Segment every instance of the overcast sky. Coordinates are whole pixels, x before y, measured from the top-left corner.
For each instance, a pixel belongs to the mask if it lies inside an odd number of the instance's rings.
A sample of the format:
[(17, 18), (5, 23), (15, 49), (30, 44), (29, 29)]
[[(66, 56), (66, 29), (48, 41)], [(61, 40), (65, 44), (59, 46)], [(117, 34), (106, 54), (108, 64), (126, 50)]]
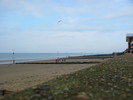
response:
[(63, 52), (68, 53), (72, 52), (87, 53), (107, 53), (123, 51), (127, 48), (127, 44), (125, 38), (127, 33), (133, 33), (133, 0), (0, 0), (0, 52), (12, 52), (13, 49), (16, 52), (38, 52), (36, 53), (45, 52)]

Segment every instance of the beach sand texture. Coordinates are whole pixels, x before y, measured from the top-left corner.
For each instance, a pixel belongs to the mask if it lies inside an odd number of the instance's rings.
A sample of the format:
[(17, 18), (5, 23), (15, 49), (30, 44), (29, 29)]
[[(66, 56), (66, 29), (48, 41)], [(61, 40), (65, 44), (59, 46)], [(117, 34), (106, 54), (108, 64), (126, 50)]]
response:
[[(90, 67), (96, 64), (2, 64), (4, 65), (0, 65), (0, 89), (4, 89), (16, 92), (19, 91), (23, 90), (30, 87), (40, 84), (58, 76), (71, 73), (76, 71)], [(83, 61), (80, 59), (70, 59), (66, 61)], [(89, 59), (85, 61), (92, 61), (91, 59), (89, 60)], [(93, 61), (99, 61), (97, 60), (99, 59), (94, 60), (93, 58)], [(101, 62), (105, 60), (99, 60)], [(53, 60), (49, 62), (53, 62), (55, 60)], [(45, 60), (44, 62), (46, 62)]]

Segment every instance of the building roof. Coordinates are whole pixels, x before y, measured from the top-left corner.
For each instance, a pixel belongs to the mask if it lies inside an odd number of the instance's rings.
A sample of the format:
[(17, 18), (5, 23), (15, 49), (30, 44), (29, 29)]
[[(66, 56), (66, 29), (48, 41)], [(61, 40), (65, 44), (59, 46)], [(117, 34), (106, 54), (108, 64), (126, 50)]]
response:
[(133, 33), (129, 33), (125, 35), (127, 36), (125, 37), (133, 37)]
[(126, 34), (126, 42), (129, 42), (129, 39), (132, 38), (133, 38), (133, 33), (128, 33), (130, 34)]

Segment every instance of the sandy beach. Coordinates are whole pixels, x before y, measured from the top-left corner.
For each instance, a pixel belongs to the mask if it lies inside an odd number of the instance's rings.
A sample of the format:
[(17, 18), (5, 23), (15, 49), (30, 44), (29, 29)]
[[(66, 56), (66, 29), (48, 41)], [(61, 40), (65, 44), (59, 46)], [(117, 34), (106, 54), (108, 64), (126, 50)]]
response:
[[(90, 67), (96, 64), (1, 64), (0, 67), (0, 89), (4, 89), (12, 91), (20, 91), (30, 87), (32, 87), (38, 84), (40, 84), (58, 76), (71, 73), (76, 71)], [(104, 59), (105, 60), (102, 59), (69, 59), (68, 62), (71, 61), (99, 61), (101, 62), (106, 60)], [(39, 61), (42, 62), (54, 62), (54, 60), (50, 60), (52, 61)]]

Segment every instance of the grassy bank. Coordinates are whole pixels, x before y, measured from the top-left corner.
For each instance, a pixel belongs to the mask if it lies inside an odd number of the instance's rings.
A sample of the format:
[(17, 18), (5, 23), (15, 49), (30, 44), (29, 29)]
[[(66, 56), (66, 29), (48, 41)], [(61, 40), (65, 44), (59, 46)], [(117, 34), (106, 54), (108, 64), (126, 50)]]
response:
[(11, 96), (7, 97), (6, 97), (2, 100), (133, 100), (133, 55), (124, 55), (112, 59), (104, 63), (94, 66), (90, 68), (86, 69), (67, 75), (62, 76), (55, 79), (47, 82), (43, 84), (37, 86), (26, 90)]

